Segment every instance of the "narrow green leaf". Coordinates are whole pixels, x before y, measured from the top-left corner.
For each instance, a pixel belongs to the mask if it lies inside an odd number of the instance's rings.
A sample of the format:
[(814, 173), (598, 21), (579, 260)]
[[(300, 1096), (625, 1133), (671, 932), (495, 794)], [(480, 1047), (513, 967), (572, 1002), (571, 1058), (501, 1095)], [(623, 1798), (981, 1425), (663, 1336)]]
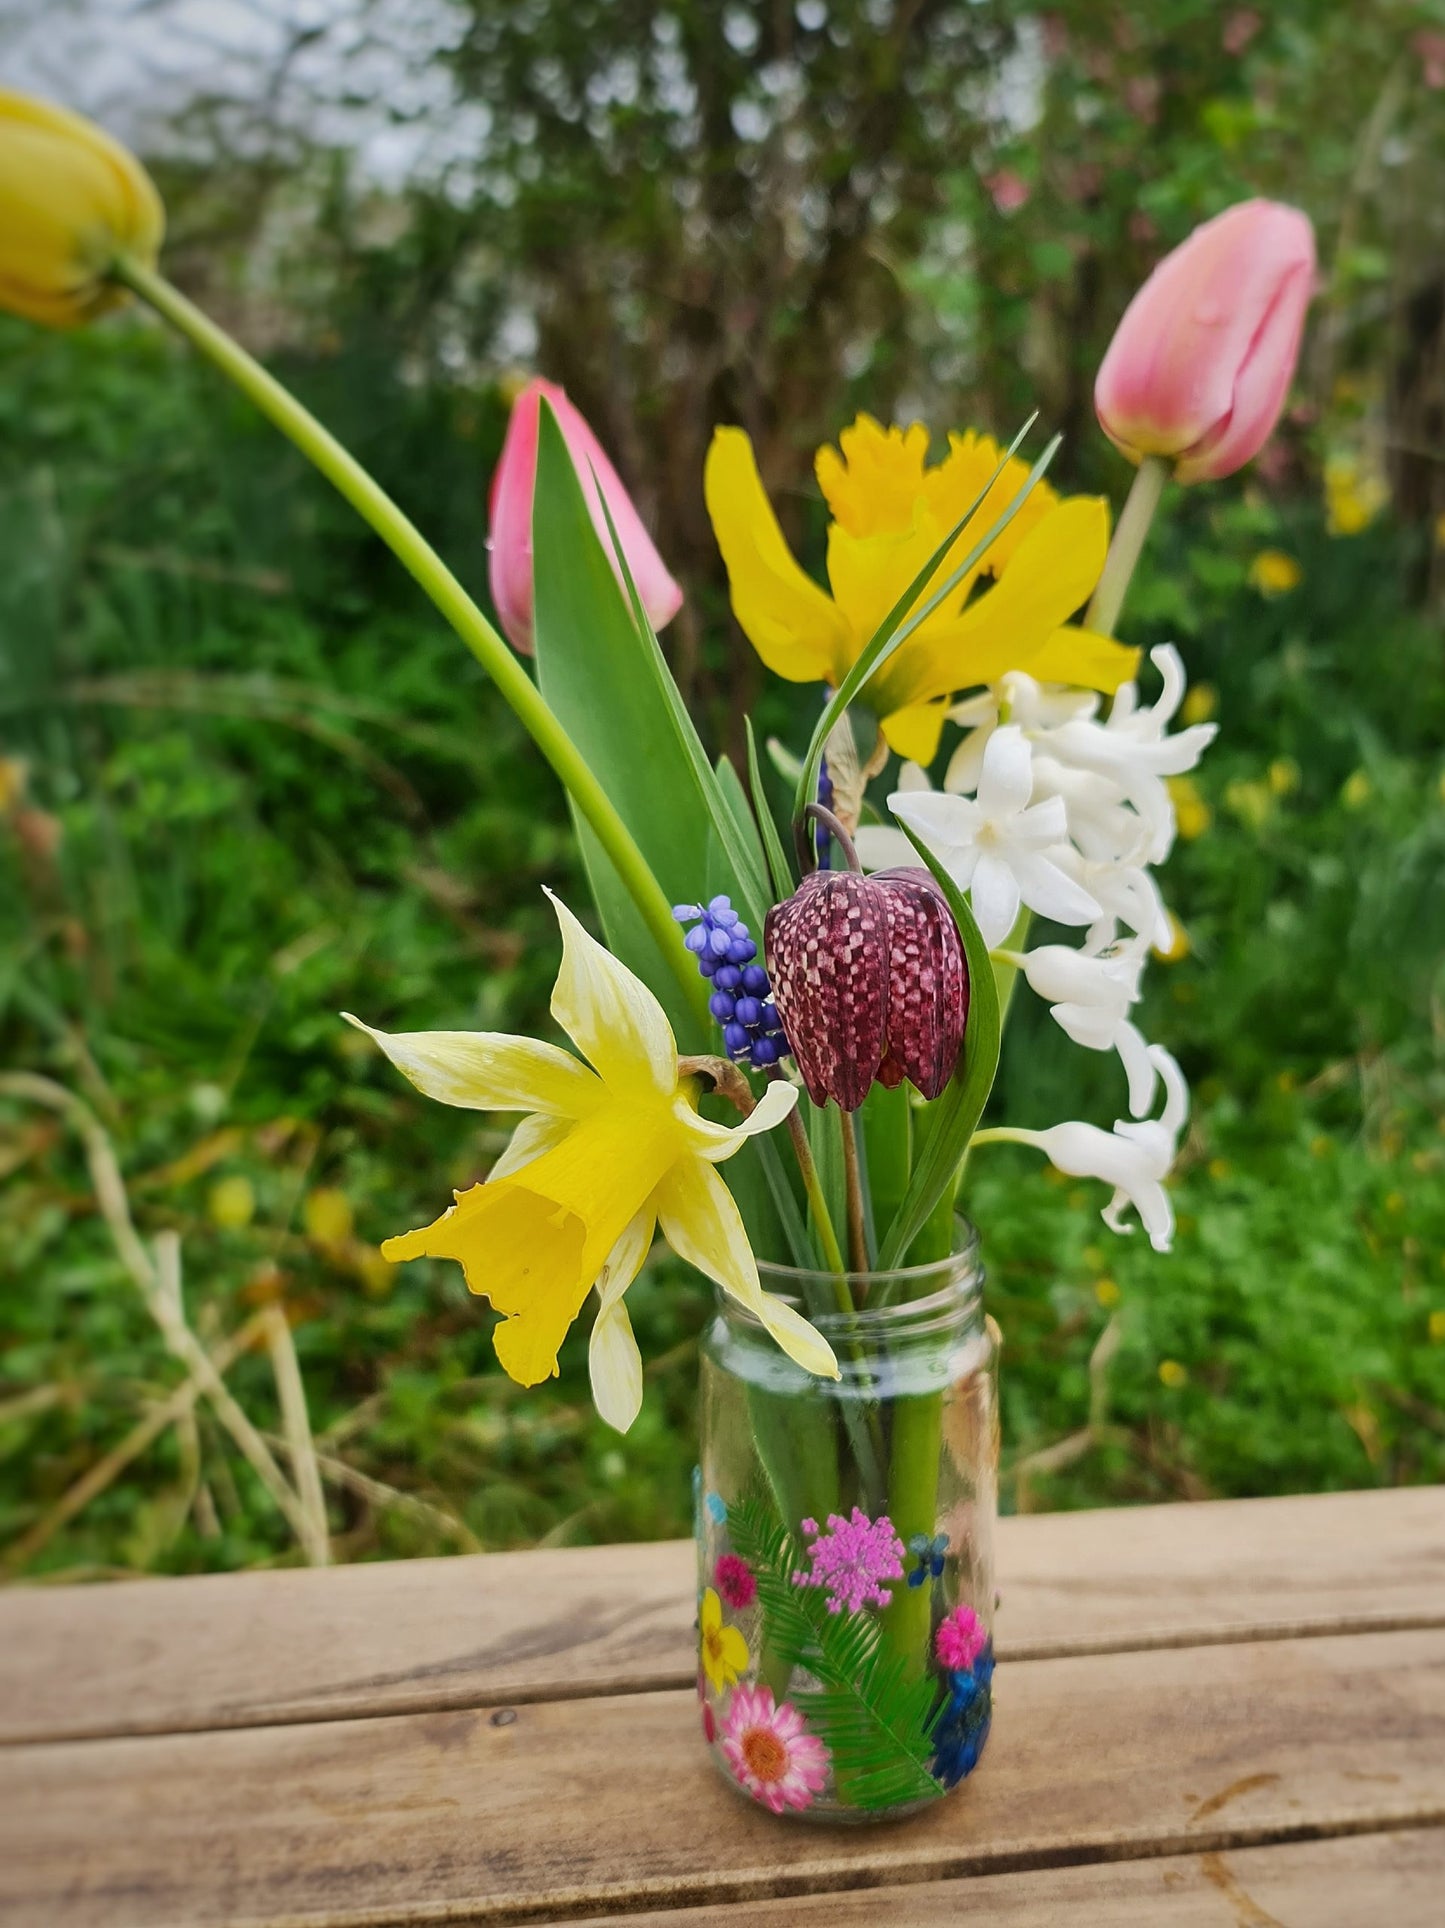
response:
[(772, 901), (780, 902), (791, 896), (796, 888), (796, 875), (789, 863), (768, 801), (751, 716), (744, 718), (747, 740), (749, 781), (754, 815), (760, 831), (772, 886)]
[(801, 823), (805, 807), (815, 794), (819, 767), (828, 734), (869, 679), (936, 610), (980, 560), (1017, 514), (1050, 465), (1062, 439), (1055, 435), (1006, 509), (926, 602), (909, 615), (910, 610), (944, 561), (1033, 425), (1035, 416), (1029, 418), (1001, 459), (987, 483), (887, 615), (842, 680), (815, 727), (803, 764), (794, 798), (794, 823)]
[(989, 954), (966, 898), (935, 857), (907, 825), (900, 825), (937, 882), (960, 931), (969, 973), (969, 1006), (963, 1053), (947, 1089), (924, 1110), (930, 1124), (926, 1141), (920, 1146), (909, 1187), (879, 1254), (881, 1270), (896, 1268), (946, 1191), (951, 1193), (971, 1137), (982, 1114), (997, 1071), (1001, 1037), (1000, 1006)]

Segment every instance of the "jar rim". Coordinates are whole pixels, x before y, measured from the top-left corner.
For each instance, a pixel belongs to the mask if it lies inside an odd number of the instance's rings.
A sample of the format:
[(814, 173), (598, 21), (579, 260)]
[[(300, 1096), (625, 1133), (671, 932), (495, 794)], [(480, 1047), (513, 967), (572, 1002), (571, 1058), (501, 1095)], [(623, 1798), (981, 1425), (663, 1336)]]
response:
[[(816, 1312), (809, 1308), (805, 1282), (821, 1282), (831, 1289), (837, 1275), (826, 1271), (759, 1261), (760, 1278), (786, 1302), (800, 1310), (825, 1335), (842, 1333), (856, 1338), (870, 1333), (897, 1332), (906, 1326), (911, 1333), (922, 1334), (956, 1327), (961, 1317), (980, 1309), (984, 1274), (979, 1261), (979, 1237), (975, 1226), (960, 1216), (956, 1218), (954, 1247), (946, 1257), (896, 1269), (847, 1272), (844, 1279), (861, 1302), (855, 1311)], [(718, 1288), (719, 1307), (731, 1321), (763, 1331), (763, 1325), (753, 1312)], [(915, 1287), (929, 1280), (938, 1280), (933, 1290), (870, 1305), (873, 1288), (882, 1285)]]

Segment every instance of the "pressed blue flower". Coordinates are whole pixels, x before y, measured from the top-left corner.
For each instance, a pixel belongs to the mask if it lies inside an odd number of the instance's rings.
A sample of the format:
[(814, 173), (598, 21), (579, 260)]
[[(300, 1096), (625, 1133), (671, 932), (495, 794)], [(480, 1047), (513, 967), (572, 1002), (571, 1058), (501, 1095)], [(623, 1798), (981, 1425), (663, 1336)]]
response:
[(995, 1667), (991, 1646), (985, 1649), (970, 1669), (957, 1670), (945, 1676), (944, 1692), (929, 1735), (934, 1748), (929, 1771), (949, 1789), (976, 1767), (991, 1725), (991, 1683)]
[(697, 958), (700, 973), (713, 984), (708, 1009), (722, 1029), (724, 1047), (731, 1058), (749, 1063), (756, 1069), (767, 1069), (789, 1054), (789, 1048), (773, 998), (768, 972), (757, 960), (757, 944), (726, 896), (717, 895), (707, 903), (676, 905), (672, 914), (679, 923), (690, 925), (683, 942)]
[(921, 1587), (930, 1577), (937, 1578), (942, 1575), (949, 1544), (948, 1535), (940, 1533), (932, 1538), (922, 1534), (911, 1536), (907, 1547), (917, 1563), (908, 1576), (909, 1588)]
[(713, 1491), (708, 1491), (704, 1498), (704, 1505), (708, 1516), (715, 1524), (720, 1526), (726, 1523), (727, 1515), (726, 1504), (720, 1495)]

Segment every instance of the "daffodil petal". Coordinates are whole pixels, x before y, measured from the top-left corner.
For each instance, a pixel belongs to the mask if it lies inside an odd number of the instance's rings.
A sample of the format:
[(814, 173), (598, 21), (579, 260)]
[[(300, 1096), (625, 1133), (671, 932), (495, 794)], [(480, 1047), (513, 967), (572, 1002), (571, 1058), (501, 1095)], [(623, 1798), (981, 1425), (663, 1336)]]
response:
[(1081, 626), (1064, 625), (1056, 630), (1028, 665), (1028, 674), (1038, 682), (1067, 684), (1111, 694), (1136, 676), (1142, 652)]
[(761, 482), (749, 437), (740, 429), (722, 426), (715, 431), (705, 464), (704, 485), (707, 508), (729, 577), (732, 607), (738, 622), (765, 664), (786, 681), (839, 681), (858, 648), (848, 622), (826, 593), (800, 568), (788, 548)]
[(783, 1350), (807, 1371), (834, 1379), (840, 1376), (831, 1346), (804, 1318), (778, 1298), (762, 1291), (756, 1263), (737, 1206), (722, 1179), (712, 1167), (696, 1159), (679, 1159), (658, 1189), (655, 1200), (662, 1232), (676, 1253), (701, 1271), (758, 1317)]
[(909, 705), (883, 717), (881, 727), (889, 748), (914, 763), (927, 767), (937, 754), (943, 726), (948, 714), (947, 697), (941, 697), (936, 700)]
[(783, 1122), (795, 1107), (798, 1097), (797, 1088), (783, 1080), (770, 1082), (761, 1099), (748, 1117), (735, 1125), (716, 1123), (702, 1117), (682, 1095), (675, 1103), (675, 1114), (696, 1155), (713, 1164), (726, 1161), (740, 1151), (749, 1137), (772, 1129)]
[(562, 1142), (570, 1128), (570, 1120), (535, 1114), (521, 1120), (514, 1130), (507, 1147), (488, 1172), (487, 1183), (495, 1182), (520, 1170)]
[(562, 931), (563, 955), (551, 1002), (551, 1012), (614, 1094), (626, 1095), (649, 1091), (671, 1094), (677, 1086), (677, 1048), (664, 1011), (654, 994), (639, 978), (591, 936), (560, 899), (548, 891)]
[(1100, 498), (1074, 497), (1059, 502), (1022, 540), (1002, 575), (953, 620), (928, 622), (885, 667), (881, 677), (888, 698), (900, 708), (997, 680), (1010, 669), (1034, 670), (1034, 661), (1061, 625), (1089, 598), (1101, 572), (1108, 545), (1108, 508)]
[(555, 1046), (526, 1037), (480, 1032), (422, 1032), (388, 1034), (369, 1026), (348, 1012), (345, 1020), (372, 1038), (401, 1073), (429, 1098), (460, 1108), (487, 1110), (520, 1110), (568, 1119), (581, 1118), (595, 1109), (605, 1095), (599, 1079), (573, 1056)]
[(640, 1409), (643, 1393), (642, 1360), (625, 1305), (624, 1295), (642, 1267), (652, 1240), (656, 1216), (648, 1208), (635, 1215), (611, 1251), (597, 1283), (600, 1304), (589, 1344), (589, 1370), (594, 1402), (601, 1419), (621, 1433), (627, 1432)]

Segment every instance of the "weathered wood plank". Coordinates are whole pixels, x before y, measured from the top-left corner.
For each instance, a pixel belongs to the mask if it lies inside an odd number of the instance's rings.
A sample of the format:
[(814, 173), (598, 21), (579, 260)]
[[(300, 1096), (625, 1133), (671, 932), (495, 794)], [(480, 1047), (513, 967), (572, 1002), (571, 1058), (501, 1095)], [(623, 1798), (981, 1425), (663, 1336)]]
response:
[[(689, 1683), (695, 1674), (693, 1548), (683, 1542), (157, 1581), (108, 1588), (14, 1589), (0, 1596), (0, 1741), (184, 1731), (640, 1691)], [(1013, 1658), (1445, 1622), (1445, 1487), (1016, 1518), (1000, 1522), (1000, 1653)]]
[(1346, 1836), (1280, 1846), (1069, 1867), (805, 1897), (573, 1920), (568, 1928), (613, 1928), (622, 1919), (639, 1928), (837, 1928), (877, 1928), (881, 1920), (905, 1928), (956, 1928), (963, 1922), (987, 1923), (990, 1928), (1179, 1928), (1358, 1928), (1371, 1921), (1392, 1928), (1439, 1928), (1445, 1913), (1445, 1828)]
[(391, 1928), (436, 1921), (496, 1922), (707, 1904), (1162, 1854), (1210, 1853), (1326, 1835), (1445, 1824), (1445, 1629), (1022, 1662), (1000, 1668), (998, 1734), (980, 1773), (958, 1797), (900, 1826), (844, 1831), (790, 1827), (739, 1801), (717, 1778), (698, 1741), (690, 1695), (676, 1691), (473, 1711), (17, 1748), (0, 1753), (0, 1918), (54, 1928), (282, 1928)]

